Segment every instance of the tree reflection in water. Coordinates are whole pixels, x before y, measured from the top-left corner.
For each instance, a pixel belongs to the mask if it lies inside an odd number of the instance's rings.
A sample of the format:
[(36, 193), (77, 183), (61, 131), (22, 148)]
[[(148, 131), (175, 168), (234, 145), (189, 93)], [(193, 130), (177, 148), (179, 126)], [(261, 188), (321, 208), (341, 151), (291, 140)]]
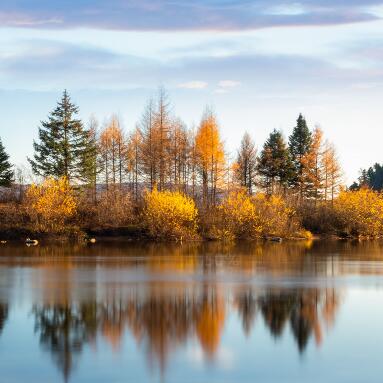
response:
[(148, 356), (149, 363), (153, 367), (156, 361), (163, 373), (168, 355), (176, 346), (185, 342), (190, 334), (190, 327), (193, 322), (193, 304), (189, 297), (185, 294), (181, 294), (170, 297), (161, 295), (156, 295), (154, 291), (153, 294), (143, 301), (132, 299), (129, 303), (129, 315), (127, 323), (133, 334), (137, 342), (144, 345)]
[[(279, 338), (289, 326), (300, 353), (304, 351), (312, 338), (318, 346), (322, 341), (324, 328), (329, 328), (333, 324), (340, 301), (338, 293), (333, 289), (283, 287), (275, 287), (274, 278), (305, 276), (311, 278), (347, 273), (349, 269), (347, 263), (341, 263), (337, 257), (327, 256), (326, 249), (312, 247), (312, 243), (274, 244), (248, 244), (241, 246), (214, 243), (177, 245), (113, 246), (73, 249), (72, 253), (64, 247), (32, 249), (33, 254), (22, 262), (31, 264), (34, 271), (31, 278), (35, 302), (45, 302), (33, 308), (36, 332), (39, 336), (42, 347), (50, 352), (64, 379), (68, 380), (84, 348), (88, 345), (96, 346), (109, 344), (113, 352), (120, 352), (124, 336), (129, 334), (146, 354), (149, 366), (164, 372), (172, 354), (192, 340), (198, 342), (204, 353), (205, 360), (213, 362), (217, 355), (227, 319), (234, 313), (239, 316), (245, 336), (249, 337), (256, 322), (256, 317), (262, 317), (266, 327), (274, 338)], [(0, 327), (4, 324), (8, 309), (0, 306)], [(351, 247), (341, 245), (340, 249), (349, 252)], [(240, 283), (230, 283), (234, 278), (239, 278)]]
[(1, 335), (8, 317), (8, 304), (0, 302), (0, 335)]
[(242, 320), (242, 324), (243, 330), (246, 336), (249, 336), (253, 325), (255, 320), (257, 309), (257, 302), (256, 295), (251, 288), (245, 291), (238, 293), (235, 299), (236, 306), (240, 317)]
[(340, 300), (334, 289), (326, 289), (322, 290), (316, 289), (295, 289), (288, 291), (275, 292), (271, 291), (259, 298), (258, 303), (265, 322), (271, 333), (276, 338), (281, 336), (285, 326), (288, 321), (300, 352), (304, 351), (311, 335), (314, 333), (316, 344), (320, 345), (322, 341), (322, 330), (323, 324), (330, 328), (333, 325), (336, 312), (338, 308)]
[(80, 307), (73, 305), (57, 304), (59, 305), (49, 305), (41, 307), (36, 306), (32, 309), (35, 317), (35, 331), (39, 333), (41, 346), (46, 350), (50, 351), (55, 362), (61, 371), (65, 381), (68, 381), (71, 372), (82, 350), (84, 344), (88, 342), (95, 337), (97, 330), (97, 318), (94, 304), (81, 305)]
[(146, 349), (149, 365), (153, 367), (158, 366), (163, 374), (170, 354), (183, 345), (191, 338), (197, 338), (207, 360), (213, 360), (217, 352), (225, 323), (226, 313), (236, 310), (240, 317), (245, 335), (249, 336), (258, 310), (261, 314), (267, 327), (276, 339), (281, 336), (289, 323), (299, 351), (303, 352), (311, 336), (314, 335), (317, 346), (322, 342), (322, 325), (331, 326), (339, 303), (339, 299), (334, 289), (292, 289), (288, 291), (270, 289), (256, 293), (252, 288), (237, 291), (233, 301), (219, 290), (218, 286), (206, 284), (200, 289), (184, 288), (172, 293), (171, 289), (164, 290), (161, 286), (154, 285), (145, 296), (135, 293), (123, 301), (118, 297), (109, 297), (109, 301), (97, 303), (66, 304), (35, 306), (33, 310), (35, 318), (35, 328), (43, 348), (50, 351), (66, 382), (86, 343), (95, 343), (98, 334), (107, 341), (115, 352), (119, 352), (119, 346), (126, 331), (130, 331), (137, 343)]

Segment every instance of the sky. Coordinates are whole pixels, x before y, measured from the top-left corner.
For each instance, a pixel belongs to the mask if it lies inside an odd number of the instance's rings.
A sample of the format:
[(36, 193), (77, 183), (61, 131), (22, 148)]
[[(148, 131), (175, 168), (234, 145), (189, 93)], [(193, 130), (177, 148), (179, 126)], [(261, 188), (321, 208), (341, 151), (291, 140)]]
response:
[(316, 0), (294, 1), (272, 0), (62, 0), (0, 0), (0, 136), (15, 165), (26, 165), (26, 157), (33, 154), (32, 142), (37, 136), (39, 123), (53, 109), (63, 90), (67, 89), (80, 109), (80, 116), (86, 123), (93, 114), (102, 124), (113, 114), (119, 115), (126, 130), (134, 128), (142, 113), (147, 100), (155, 94), (160, 85), (167, 89), (174, 113), (190, 125), (197, 125), (206, 105), (213, 107), (217, 115), (227, 150), (234, 156), (245, 130), (251, 134), (259, 150), (273, 128), (282, 130), (287, 139), (300, 112), (305, 116), (310, 128), (320, 125), (326, 136), (335, 144), (348, 184), (357, 177), (360, 169), (383, 161), (382, 147), (383, 133), (383, 0)]

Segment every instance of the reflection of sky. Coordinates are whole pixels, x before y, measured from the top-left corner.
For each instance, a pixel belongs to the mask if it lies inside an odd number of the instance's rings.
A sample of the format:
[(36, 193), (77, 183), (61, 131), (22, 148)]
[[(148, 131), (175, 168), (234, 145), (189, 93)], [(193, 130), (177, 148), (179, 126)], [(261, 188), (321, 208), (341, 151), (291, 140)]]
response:
[[(131, 244), (127, 246), (118, 243), (100, 244), (95, 247), (37, 247), (7, 246), (0, 249), (0, 382), (61, 382), (66, 372), (70, 382), (194, 382), (324, 382), (375, 382), (380, 373), (383, 310), (381, 304), (383, 290), (382, 243), (375, 241), (358, 243), (321, 241), (309, 244), (301, 242), (262, 245), (255, 243), (223, 246), (219, 243), (196, 244)], [(67, 319), (54, 322), (54, 314)]]
[(242, 133), (247, 130), (253, 135), (259, 148), (272, 128), (281, 128), (288, 136), (299, 112), (304, 112), (311, 127), (319, 123), (328, 137), (336, 143), (344, 167), (349, 178), (355, 178), (359, 168), (380, 160), (380, 132), (383, 80), (381, 67), (382, 57), (383, 4), (381, 0), (283, 2), (279, 1), (252, 0), (235, 1), (217, 0), (189, 2), (157, 0), (153, 1), (91, 1), (54, 3), (49, 1), (2, 0), (0, 7), (0, 100), (2, 115), (0, 134), (16, 163), (23, 163), (32, 150), (31, 140), (36, 136), (38, 121), (44, 119), (64, 88), (68, 88), (81, 108), (81, 115), (86, 120), (93, 112), (102, 121), (112, 113), (120, 113), (126, 128), (134, 127), (146, 100), (160, 83), (166, 86), (175, 105), (175, 111), (189, 124), (198, 122), (205, 104), (213, 104), (219, 116), (228, 149), (232, 151), (237, 147)]
[[(254, 326), (248, 338), (244, 336), (241, 323), (236, 312), (229, 313), (215, 360), (208, 362), (196, 340), (190, 337), (187, 343), (179, 346), (169, 357), (162, 381), (172, 383), (181, 382), (252, 382), (256, 381), (269, 382), (345, 382), (356, 381), (377, 382), (380, 374), (382, 334), (381, 329), (383, 314), (381, 307), (382, 293), (381, 289), (350, 287), (336, 319), (335, 327), (328, 331), (322, 344), (318, 349), (311, 338), (305, 353), (301, 355), (297, 352), (295, 342), (287, 326), (282, 336), (276, 339), (271, 336), (261, 316), (256, 317)], [(1, 376), (5, 381), (22, 382), (27, 378), (29, 382), (53, 381), (57, 382), (63, 380), (48, 353), (40, 348), (38, 335), (34, 331), (34, 322), (28, 306), (16, 305), (11, 310), (8, 322), (0, 339), (0, 360)], [(87, 344), (78, 358), (70, 382), (120, 382), (125, 381), (156, 382), (161, 381), (159, 369), (154, 366), (151, 370), (147, 363), (144, 344), (139, 344), (127, 330), (120, 348), (116, 353), (104, 339), (98, 338), (95, 344)]]

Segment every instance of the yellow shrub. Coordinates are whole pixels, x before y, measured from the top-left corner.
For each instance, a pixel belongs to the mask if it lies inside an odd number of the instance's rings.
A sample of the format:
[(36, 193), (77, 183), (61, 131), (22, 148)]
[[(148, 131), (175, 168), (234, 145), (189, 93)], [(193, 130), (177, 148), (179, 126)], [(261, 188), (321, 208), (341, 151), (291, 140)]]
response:
[(280, 196), (275, 195), (267, 196), (262, 193), (258, 193), (253, 198), (254, 204), (258, 213), (259, 219), (259, 225), (261, 228), (262, 235), (269, 235), (284, 236), (295, 235), (297, 230), (299, 229), (299, 225), (295, 215), (294, 209), (288, 207), (284, 199)]
[(339, 221), (339, 228), (347, 234), (355, 235), (378, 236), (383, 234), (383, 195), (368, 189), (363, 189), (356, 191), (342, 191), (334, 202), (334, 209)]
[(158, 238), (175, 239), (191, 239), (197, 237), (197, 210), (194, 201), (190, 198), (178, 192), (165, 191), (161, 192), (155, 190), (146, 193), (144, 199), (145, 204), (143, 213), (144, 223), (148, 229), (151, 236)]
[(231, 192), (218, 208), (218, 213), (220, 214), (220, 218), (216, 232), (218, 237), (231, 238), (245, 238), (252, 239), (267, 236), (288, 236), (293, 234), (298, 230), (299, 226), (294, 216), (294, 211), (288, 207), (283, 199), (278, 196), (267, 196), (263, 193), (259, 193), (254, 196), (250, 196), (244, 191)]
[(29, 215), (35, 230), (43, 232), (59, 232), (63, 231), (68, 220), (75, 215), (77, 208), (76, 200), (73, 191), (67, 179), (64, 177), (57, 180), (52, 178), (48, 178), (40, 185), (33, 184), (27, 189), (25, 201)]
[(229, 193), (227, 197), (218, 207), (217, 213), (220, 217), (216, 234), (221, 238), (230, 239), (255, 236), (260, 230), (258, 226), (258, 216), (252, 198), (243, 191)]

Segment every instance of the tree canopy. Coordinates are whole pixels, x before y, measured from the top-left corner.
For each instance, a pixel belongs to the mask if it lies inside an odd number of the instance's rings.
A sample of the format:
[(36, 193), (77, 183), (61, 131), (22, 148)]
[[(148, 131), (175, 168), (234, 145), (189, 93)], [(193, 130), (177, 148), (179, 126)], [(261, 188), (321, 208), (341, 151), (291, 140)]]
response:
[(275, 186), (286, 187), (292, 178), (293, 174), (293, 166), (287, 146), (282, 134), (280, 131), (274, 130), (266, 141), (261, 152), (258, 163), (258, 171), (263, 179), (263, 186), (271, 193), (275, 192)]
[(367, 169), (362, 169), (359, 176), (358, 181), (353, 183), (350, 188), (353, 189), (358, 189), (364, 186), (372, 189), (376, 191), (383, 191), (383, 164), (376, 163)]
[(301, 198), (303, 197), (304, 177), (304, 166), (302, 161), (304, 157), (309, 151), (311, 146), (312, 140), (312, 134), (309, 129), (306, 122), (305, 118), (300, 113), (296, 125), (294, 128), (292, 133), (289, 138), (289, 148), (295, 171), (293, 182), (294, 184), (300, 191)]
[(55, 109), (50, 113), (46, 121), (41, 121), (41, 125), (39, 128), (39, 140), (34, 142), (34, 155), (33, 159), (28, 159), (32, 167), (33, 172), (37, 175), (45, 177), (53, 177), (57, 179), (61, 177), (65, 177), (69, 180), (77, 179), (81, 178), (84, 172), (84, 160), (87, 150), (89, 150), (88, 141), (89, 136), (87, 132), (83, 127), (81, 120), (77, 118), (78, 112), (78, 107), (71, 100), (67, 91), (65, 90)]

